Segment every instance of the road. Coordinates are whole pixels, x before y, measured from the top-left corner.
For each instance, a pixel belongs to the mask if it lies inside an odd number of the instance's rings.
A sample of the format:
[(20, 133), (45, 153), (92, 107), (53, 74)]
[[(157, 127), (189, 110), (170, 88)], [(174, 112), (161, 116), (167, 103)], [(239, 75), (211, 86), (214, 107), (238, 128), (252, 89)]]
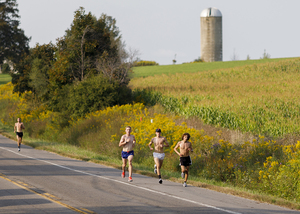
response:
[(292, 214), (300, 212), (264, 203), (262, 203), (197, 187), (189, 186), (184, 188), (181, 184), (165, 180), (162, 185), (158, 183), (158, 179), (136, 174), (133, 175), (133, 182), (129, 183), (126, 178), (121, 178), (121, 171), (116, 169), (94, 163), (81, 161), (64, 157), (48, 152), (34, 149), (28, 146), (22, 145), (21, 152), (17, 152), (17, 143), (0, 135), (0, 213), (126, 213), (197, 213), (224, 214), (228, 213), (235, 214), (255, 214), (259, 213), (264, 214), (285, 213)]

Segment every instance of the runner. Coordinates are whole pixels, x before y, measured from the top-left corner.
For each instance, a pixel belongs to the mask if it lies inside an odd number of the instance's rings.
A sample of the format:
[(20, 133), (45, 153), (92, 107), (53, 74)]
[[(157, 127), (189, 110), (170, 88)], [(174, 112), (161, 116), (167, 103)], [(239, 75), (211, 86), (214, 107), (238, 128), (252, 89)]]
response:
[(152, 152), (153, 148), (151, 146), (154, 142), (154, 150), (153, 155), (155, 164), (154, 167), (154, 171), (158, 176), (160, 185), (161, 184), (162, 184), (161, 174), (160, 170), (162, 166), (165, 155), (164, 152), (164, 147), (169, 147), (169, 145), (165, 137), (160, 136), (161, 134), (161, 129), (156, 129), (156, 137), (152, 138), (148, 146)]
[[(179, 141), (175, 147), (174, 150), (180, 157), (181, 172), (182, 170), (181, 177), (185, 179), (184, 180), (183, 186), (186, 187), (187, 185), (186, 183), (188, 178), (188, 174), (189, 168), (192, 163), (189, 154), (190, 151), (193, 152), (191, 142), (187, 141), (190, 139), (190, 134), (188, 133), (184, 133), (182, 137), (182, 141)], [(180, 150), (180, 154), (177, 150), (179, 146)]]
[(25, 129), (24, 124), (22, 123), (20, 118), (17, 118), (17, 121), (19, 122), (15, 123), (14, 130), (15, 134), (16, 133), (18, 146), (18, 150), (20, 153), (20, 148), (22, 140), (23, 134), (22, 130)]
[(123, 146), (122, 155), (122, 163), (123, 161), (122, 168), (122, 178), (125, 178), (125, 170), (127, 163), (127, 159), (129, 163), (128, 172), (129, 170), (129, 176), (128, 181), (130, 182), (134, 181), (132, 179), (132, 162), (134, 154), (133, 147), (134, 147), (136, 142), (135, 137), (135, 136), (130, 134), (131, 132), (131, 127), (129, 126), (128, 125), (125, 129), (126, 134), (122, 136), (119, 143), (119, 147)]

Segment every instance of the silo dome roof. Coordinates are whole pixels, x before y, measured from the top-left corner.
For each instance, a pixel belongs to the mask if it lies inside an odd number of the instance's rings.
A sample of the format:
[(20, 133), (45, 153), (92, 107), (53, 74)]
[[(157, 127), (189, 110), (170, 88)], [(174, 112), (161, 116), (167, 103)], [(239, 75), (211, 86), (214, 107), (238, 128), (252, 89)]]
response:
[(204, 9), (201, 13), (200, 17), (222, 17), (222, 13), (217, 8), (211, 7), (210, 8)]

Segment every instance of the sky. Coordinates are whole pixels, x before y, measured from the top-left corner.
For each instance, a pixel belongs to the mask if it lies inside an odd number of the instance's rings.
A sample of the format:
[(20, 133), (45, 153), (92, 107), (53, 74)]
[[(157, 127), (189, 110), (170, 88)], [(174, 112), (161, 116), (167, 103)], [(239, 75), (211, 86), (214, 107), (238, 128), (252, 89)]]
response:
[(245, 60), (248, 56), (252, 59), (260, 59), (265, 51), (272, 58), (300, 57), (300, 39), (299, 16), (300, 0), (253, 0), (249, 1), (239, 0), (150, 0), (34, 0), (17, 0), (20, 18), (20, 27), (25, 31), (25, 35), (31, 38), (30, 47), (34, 47), (37, 43), (41, 44), (56, 43), (57, 38), (64, 36), (65, 30), (69, 29), (73, 19), (75, 11), (81, 7), (85, 8), (86, 13), (90, 12), (98, 18), (103, 13), (116, 19), (116, 24), (128, 49), (130, 48), (139, 52), (139, 59), (144, 60), (155, 61), (161, 65), (173, 64), (172, 60), (176, 59), (177, 63), (190, 62), (200, 57), (200, 15), (203, 10), (210, 7), (215, 7), (221, 11), (223, 23), (223, 61), (240, 60)]

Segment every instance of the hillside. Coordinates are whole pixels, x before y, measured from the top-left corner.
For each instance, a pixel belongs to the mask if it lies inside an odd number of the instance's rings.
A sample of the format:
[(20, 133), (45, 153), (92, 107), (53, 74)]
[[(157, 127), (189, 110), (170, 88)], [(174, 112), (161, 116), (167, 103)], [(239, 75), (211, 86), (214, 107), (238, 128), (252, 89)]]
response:
[[(190, 73), (162, 74), (159, 76), (150, 76), (143, 78), (135, 78), (131, 80), (130, 85), (132, 89), (146, 89), (152, 91), (159, 92), (164, 96), (176, 98), (178, 99), (168, 106), (174, 105), (168, 108), (178, 113), (190, 116), (198, 116), (208, 123), (232, 129), (238, 129), (244, 132), (250, 132), (272, 136), (283, 136), (287, 134), (296, 134), (300, 133), (300, 94), (299, 90), (300, 70), (300, 58), (293, 58), (295, 59), (271, 60), (264, 63), (240, 66), (233, 68), (226, 68)], [(190, 64), (191, 67), (189, 71), (191, 71), (194, 64)]]
[(213, 70), (220, 69), (233, 68), (248, 65), (259, 64), (269, 62), (274, 62), (291, 59), (292, 58), (277, 58), (273, 59), (266, 59), (252, 60), (230, 61), (220, 62), (198, 63), (190, 63), (182, 64), (170, 65), (148, 66), (135, 67), (133, 71), (132, 77), (134, 78), (151, 76), (163, 74), (188, 73), (192, 73), (196, 72)]

